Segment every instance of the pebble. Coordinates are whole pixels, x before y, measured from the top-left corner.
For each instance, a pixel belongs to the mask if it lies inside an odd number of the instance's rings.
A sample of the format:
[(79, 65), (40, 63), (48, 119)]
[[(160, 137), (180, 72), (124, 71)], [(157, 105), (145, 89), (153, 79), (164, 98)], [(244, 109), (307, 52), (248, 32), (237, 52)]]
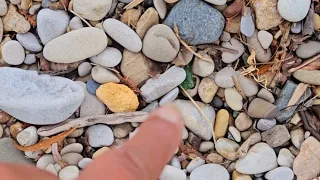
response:
[(316, 139), (313, 137), (308, 137), (303, 143), (300, 149), (300, 153), (298, 155), (295, 159), (293, 165), (293, 169), (294, 173), (297, 177), (297, 179), (311, 179), (315, 178), (319, 175), (320, 171), (320, 159), (314, 157), (319, 157), (320, 155), (320, 142)]
[(179, 92), (179, 88), (177, 87), (175, 88), (162, 97), (160, 101), (159, 102), (159, 106), (164, 106), (166, 104), (170, 103), (175, 100), (178, 96)]
[(272, 128), (277, 124), (277, 120), (274, 118), (270, 118), (272, 119), (262, 119), (258, 120), (257, 125), (257, 129), (261, 131), (266, 131)]
[(92, 67), (92, 65), (88, 62), (85, 62), (81, 63), (78, 67), (78, 74), (80, 77), (84, 77), (90, 74)]
[(89, 0), (91, 1), (83, 0), (74, 0), (73, 3), (73, 10), (77, 13), (82, 17), (89, 20), (94, 21), (98, 21), (102, 19), (106, 16), (110, 9), (113, 1), (111, 0), (107, 0), (103, 1), (99, 0)]
[[(84, 93), (81, 87), (74, 82), (66, 78), (43, 75), (38, 75), (38, 71), (29, 71), (16, 68), (4, 67), (0, 69), (0, 78), (4, 81), (1, 89), (0, 90), (0, 102), (6, 102), (4, 103), (0, 103), (0, 108), (21, 121), (32, 124), (42, 125), (59, 123), (65, 120), (75, 112), (84, 100)], [(19, 99), (19, 106), (16, 105), (16, 99)], [(7, 79), (11, 79), (11, 81), (7, 81)], [(1, 100), (5, 98), (5, 101)]]
[(50, 164), (52, 164), (56, 163), (54, 159), (53, 155), (49, 154), (44, 154), (46, 155), (41, 156), (36, 163), (36, 167), (40, 169), (44, 169)]
[(190, 63), (193, 58), (193, 54), (183, 46), (182, 46), (179, 51), (177, 56), (176, 57), (171, 63), (179, 67), (184, 66), (185, 66)]
[(301, 145), (305, 139), (304, 137), (304, 133), (305, 133), (303, 129), (302, 128), (299, 128), (295, 129), (290, 132), (291, 140), (292, 144), (298, 149), (300, 149)]
[(82, 23), (82, 21), (79, 17), (75, 16), (70, 20), (69, 25), (70, 30), (74, 30), (79, 29), (84, 27)]
[(170, 62), (174, 60), (178, 53), (180, 48), (180, 44), (179, 41), (170, 27), (167, 26), (162, 24), (158, 24), (151, 27), (146, 34), (143, 40), (143, 45), (142, 52), (148, 57), (153, 60), (160, 62)]
[(214, 96), (213, 101), (212, 100), (211, 104), (214, 108), (218, 108), (219, 110), (223, 105), (224, 103), (220, 97), (216, 96)]
[(220, 155), (229, 160), (234, 161), (238, 158), (236, 156), (237, 152), (237, 151), (240, 146), (235, 142), (231, 140), (224, 138), (219, 138), (216, 143), (215, 146), (215, 148)]
[(251, 53), (252, 50), (254, 50), (256, 54), (256, 60), (260, 62), (265, 63), (270, 61), (272, 57), (272, 54), (270, 48), (269, 48), (265, 50), (261, 45), (258, 38), (258, 32), (256, 29), (253, 35), (253, 36), (247, 38), (247, 43), (251, 46), (248, 46), (248, 47)]
[(28, 157), (28, 158), (36, 160), (37, 159), (43, 155), (43, 151), (41, 150), (37, 151), (26, 151), (24, 152), (26, 157)]
[(159, 105), (157, 101), (154, 101), (152, 102), (146, 106), (146, 107), (141, 110), (141, 111), (151, 113), (152, 112), (159, 107)]
[(258, 97), (270, 102), (270, 103), (274, 103), (275, 101), (275, 99), (272, 93), (264, 88), (263, 88), (258, 92), (257, 97)]
[(229, 127), (229, 132), (230, 132), (233, 138), (236, 142), (240, 142), (241, 140), (241, 138), (240, 131), (236, 128), (232, 126)]
[(6, 163), (23, 164), (31, 164), (33, 163), (30, 159), (26, 158), (24, 153), (16, 148), (16, 147), (11, 138), (3, 137), (4, 138), (0, 138), (0, 160), (2, 163)]
[(314, 30), (319, 31), (320, 29), (320, 16), (318, 14), (314, 13), (313, 15), (314, 25)]
[(121, 62), (120, 67), (122, 74), (126, 77), (130, 77), (134, 84), (139, 85), (144, 82), (150, 78), (149, 74), (152, 70), (157, 69), (157, 65), (153, 61), (149, 59), (140, 52), (135, 53), (128, 50), (124, 50), (123, 53), (123, 57)]
[(212, 153), (208, 154), (206, 158), (206, 162), (209, 164), (212, 163), (217, 164), (221, 164), (223, 161), (223, 157), (220, 155), (216, 153)]
[(167, 11), (167, 6), (165, 1), (163, 0), (153, 0), (153, 2), (154, 6), (158, 13), (160, 18), (163, 19), (166, 17)]
[(213, 99), (215, 95), (218, 90), (219, 87), (216, 84), (213, 79), (209, 77), (206, 77), (201, 80), (201, 81), (198, 88), (198, 93), (201, 99), (204, 103), (210, 103)]
[(279, 13), (277, 8), (277, 4), (278, 0), (255, 0), (251, 2), (255, 13), (256, 25), (256, 27), (260, 30), (268, 30), (277, 26), (280, 25), (283, 20)]
[(244, 53), (245, 49), (242, 43), (236, 39), (235, 38), (231, 38), (229, 42), (224, 42), (220, 45), (223, 47), (231, 49), (238, 51), (238, 53), (237, 54), (229, 53), (230, 52), (223, 51), (221, 57), (222, 55), (222, 61), (226, 63), (233, 63), (235, 61)]
[(271, 44), (273, 39), (273, 35), (267, 31), (263, 30), (262, 30), (260, 31), (259, 31), (257, 35), (258, 37), (258, 39), (261, 45), (264, 49), (268, 49)]
[(81, 154), (77, 153), (68, 153), (63, 155), (62, 156), (62, 160), (68, 164), (69, 165), (77, 165), (80, 160), (84, 158), (83, 157)]
[(42, 47), (39, 42), (36, 36), (33, 34), (29, 32), (22, 34), (17, 34), (16, 37), (20, 44), (26, 49), (33, 52), (40, 52), (42, 49)]
[(139, 36), (129, 27), (120, 21), (117, 20), (112, 18), (109, 18), (105, 20), (103, 24), (104, 29), (109, 36), (114, 40), (125, 48), (133, 52), (139, 52), (142, 48), (142, 42)]
[(0, 16), (4, 16), (7, 12), (8, 11), (8, 7), (6, 1), (4, 0), (0, 0)]
[(139, 9), (128, 9), (123, 12), (120, 19), (124, 24), (130, 25), (136, 27), (138, 21), (142, 13), (142, 8), (137, 8)]
[(106, 48), (107, 44), (107, 37), (104, 32), (99, 29), (91, 27), (87, 27), (76, 30), (70, 32), (60, 36), (51, 41), (44, 47), (43, 52), (44, 57), (49, 61), (59, 63), (71, 63), (79, 61), (91, 57), (100, 53)]
[(250, 148), (247, 154), (244, 158), (240, 159), (236, 162), (236, 170), (241, 173), (246, 174), (257, 174), (269, 171), (277, 167), (277, 157), (274, 151), (268, 144), (264, 143), (259, 143), (257, 144), (256, 144)]
[(199, 157), (197, 157), (192, 160), (190, 162), (186, 168), (187, 172), (191, 173), (193, 170), (200, 166), (205, 164), (205, 160), (204, 160)]
[(18, 14), (17, 9), (13, 4), (9, 4), (9, 7), (7, 12), (5, 16), (4, 15), (2, 19), (3, 23), (3, 30), (8, 32), (9, 31), (13, 31), (17, 33), (25, 33), (29, 31), (31, 27), (30, 23), (19, 13)]
[(302, 25), (301, 20), (300, 22), (292, 23), (291, 28), (291, 32), (295, 34), (299, 34), (302, 30)]
[(282, 148), (279, 152), (277, 160), (278, 164), (281, 166), (292, 168), (295, 157), (287, 148)]
[(293, 180), (294, 176), (294, 174), (291, 168), (285, 167), (280, 167), (276, 168), (272, 170), (267, 173), (266, 173), (264, 177), (268, 180)]
[(91, 57), (90, 56), (90, 61), (97, 64), (101, 65), (105, 67), (114, 67), (118, 65), (121, 62), (122, 56), (121, 52), (117, 49), (113, 47), (107, 47), (106, 49), (99, 54), (95, 56)]
[(255, 25), (253, 19), (252, 13), (250, 7), (245, 7), (243, 16), (241, 18), (240, 29), (241, 33), (245, 35), (247, 37), (252, 37), (255, 31)]
[(94, 154), (92, 156), (93, 159), (95, 159), (100, 156), (106, 152), (110, 150), (110, 148), (108, 147), (103, 147), (94, 152)]
[(177, 156), (173, 155), (173, 156), (169, 162), (169, 166), (170, 165), (176, 168), (181, 169), (181, 164), (179, 158)]
[(303, 20), (306, 16), (309, 10), (311, 2), (311, 0), (279, 0), (278, 3), (278, 10), (281, 16), (286, 20), (292, 22), (297, 22)]
[(261, 132), (262, 141), (266, 141), (269, 146), (275, 148), (273, 147), (278, 147), (282, 145), (288, 141), (289, 139), (290, 141), (290, 136), (289, 132), (285, 126), (283, 125), (277, 125), (272, 128), (262, 133)]
[(179, 33), (182, 39), (190, 45), (207, 44), (212, 43), (219, 39), (219, 38), (222, 33), (225, 24), (225, 20), (222, 14), (214, 8), (208, 4), (200, 0), (180, 0), (171, 10), (164, 22), (164, 23), (172, 28), (176, 24), (179, 29)]
[(294, 77), (300, 81), (308, 84), (315, 85), (320, 85), (320, 71), (318, 70), (306, 70), (300, 69), (296, 71), (293, 74)]
[(30, 15), (34, 15), (35, 14), (39, 11), (41, 7), (41, 3), (37, 3), (39, 4), (34, 4), (30, 7), (29, 12)]
[(79, 176), (80, 172), (77, 166), (68, 166), (62, 169), (61, 170), (59, 173), (59, 179), (62, 180), (76, 180)]
[(227, 1), (228, 0), (205, 0), (206, 2), (216, 5), (225, 5)]
[(123, 84), (109, 83), (107, 83), (102, 85), (97, 89), (96, 93), (98, 98), (113, 112), (135, 112), (139, 105), (138, 97), (137, 96), (130, 88)]
[(143, 97), (146, 102), (149, 103), (155, 100), (164, 95), (182, 83), (186, 77), (186, 73), (184, 69), (182, 68), (176, 67), (174, 66), (170, 68), (156, 79), (150, 79), (140, 88), (142, 97)]
[(258, 84), (251, 78), (249, 78), (245, 76), (244, 76), (238, 71), (236, 72), (238, 76), (238, 80), (240, 87), (244, 94), (248, 97), (253, 96), (257, 94), (259, 90)]
[(55, 175), (56, 176), (58, 176), (58, 173), (53, 164), (49, 164), (45, 169), (46, 171), (51, 173)]
[(239, 15), (235, 17), (227, 23), (226, 24), (225, 29), (223, 29), (227, 32), (232, 33), (240, 33), (240, 29), (241, 17), (242, 17), (240, 13)]
[(114, 139), (113, 133), (110, 127), (100, 124), (98, 125), (94, 125), (89, 127), (86, 131), (87, 137), (88, 137), (88, 141), (90, 146), (95, 147), (109, 146), (113, 143)]
[(193, 74), (198, 75), (196, 76), (204, 77), (208, 76), (214, 71), (215, 65), (213, 61), (210, 57), (209, 55), (202, 53), (202, 51), (197, 52), (200, 54), (204, 54), (203, 57), (211, 61), (209, 61), (201, 60), (200, 58), (196, 57), (195, 58), (192, 65), (192, 70)]
[(159, 19), (158, 12), (152, 7), (150, 7), (144, 12), (138, 21), (136, 27), (136, 32), (141, 39), (143, 39), (148, 30), (153, 26), (157, 24), (159, 24)]
[(280, 113), (278, 107), (270, 103), (269, 102), (259, 98), (254, 98), (249, 105), (248, 110), (248, 114), (250, 117), (257, 118), (262, 118), (269, 119), (277, 117), (279, 114)]
[(79, 143), (72, 143), (74, 144), (70, 144), (66, 146), (60, 151), (60, 155), (63, 155), (69, 153), (81, 153), (83, 150), (83, 145)]
[(234, 170), (232, 174), (232, 180), (252, 180), (251, 176), (249, 175), (244, 174), (240, 173), (235, 170)]
[(130, 123), (125, 123), (116, 125), (115, 126), (113, 130), (113, 133), (116, 139), (117, 138), (123, 138), (129, 135), (129, 133), (133, 131), (134, 129)]
[[(195, 106), (193, 105), (191, 101), (185, 100), (175, 100), (173, 103), (175, 104), (182, 114), (184, 118), (184, 122), (186, 127), (195, 134), (205, 140), (210, 140), (212, 137), (212, 131), (211, 131), (209, 122), (204, 118), (202, 116)], [(214, 122), (215, 116), (215, 112), (213, 108), (210, 106), (206, 104), (200, 102), (196, 102), (203, 112), (207, 117), (210, 121), (211, 119), (213, 124)]]
[(190, 175), (190, 180), (198, 180), (202, 179), (209, 180), (226, 180), (230, 178), (228, 171), (222, 166), (218, 164), (207, 164), (203, 165), (198, 167), (199, 168), (194, 169)]
[(89, 164), (92, 162), (93, 162), (93, 160), (89, 158), (84, 158), (82, 159), (78, 162), (78, 166), (82, 169), (83, 169)]
[(214, 143), (210, 141), (205, 141), (201, 142), (199, 149), (199, 151), (204, 153), (214, 148)]
[(24, 49), (21, 44), (17, 41), (13, 40), (9, 40), (11, 41), (6, 42), (2, 48), (2, 57), (5, 62), (11, 65), (18, 65), (22, 64), (25, 58), (25, 53)]
[(83, 134), (84, 130), (84, 128), (77, 128), (77, 129), (72, 132), (72, 133), (67, 136), (67, 137), (76, 138), (74, 137), (79, 137)]
[(183, 126), (182, 136), (182, 140), (184, 140), (188, 139), (188, 130), (184, 127)]
[(169, 165), (165, 165), (165, 166), (161, 173), (159, 177), (159, 180), (185, 180), (187, 179), (186, 174), (182, 170), (175, 167)]
[(96, 95), (96, 91), (100, 86), (101, 85), (92, 79), (89, 79), (87, 82), (86, 87), (88, 92), (93, 95)]
[(38, 136), (36, 127), (32, 126), (29, 127), (23, 130), (17, 134), (16, 138), (18, 142), (21, 146), (30, 146), (36, 144), (38, 141)]
[(313, 57), (315, 55), (319, 54), (320, 52), (320, 42), (316, 41), (311, 41), (311, 40), (306, 43), (301, 44), (296, 51), (296, 55), (301, 58), (305, 59)]
[(40, 38), (41, 42), (45, 45), (50, 41), (65, 33), (67, 30), (68, 25), (70, 20), (68, 15), (65, 10), (61, 10), (41, 9), (37, 15), (37, 31)]
[(237, 116), (236, 120), (235, 118), (235, 123), (234, 121), (236, 128), (240, 131), (244, 131), (248, 129), (252, 126), (253, 122), (252, 120), (246, 113), (242, 112)]
[(214, 128), (215, 136), (217, 138), (224, 137), (228, 129), (228, 125), (230, 116), (228, 111), (224, 109), (220, 109), (217, 114), (216, 117)]
[(102, 84), (108, 83), (110, 82), (119, 83), (120, 81), (120, 79), (110, 70), (100, 66), (94, 66), (91, 70), (91, 75), (93, 79), (94, 80), (99, 83)]
[(27, 54), (25, 58), (23, 63), (29, 65), (34, 64), (36, 62), (36, 58), (35, 54)]
[(227, 67), (224, 68), (219, 71), (215, 76), (215, 82), (219, 87), (224, 88), (230, 88), (234, 87), (234, 83), (232, 77), (234, 75), (236, 75), (236, 73), (232, 67), (227, 66)]
[(225, 96), (226, 102), (231, 109), (235, 111), (240, 111), (242, 108), (243, 104), (242, 100), (244, 99), (242, 97), (236, 89), (232, 88), (226, 88), (225, 91)]

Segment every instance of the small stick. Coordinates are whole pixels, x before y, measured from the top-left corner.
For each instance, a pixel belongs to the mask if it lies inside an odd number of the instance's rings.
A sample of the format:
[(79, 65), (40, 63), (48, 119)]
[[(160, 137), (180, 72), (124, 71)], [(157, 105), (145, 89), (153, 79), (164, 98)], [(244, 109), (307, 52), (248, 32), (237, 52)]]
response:
[(217, 45), (213, 44), (215, 45), (210, 46), (213, 48), (221, 51), (226, 52), (233, 54), (237, 54), (240, 53), (236, 50), (224, 47)]
[(90, 27), (92, 27), (92, 25), (90, 24), (83, 18), (78, 14), (72, 10), (69, 10), (70, 12), (77, 16), (83, 21)]
[(236, 76), (237, 75), (232, 75), (232, 77), (235, 87), (240, 94), (243, 98), (245, 101), (247, 98), (240, 86), (238, 79)]
[(318, 55), (312, 58), (311, 58), (304, 62), (300, 65), (294, 68), (292, 68), (287, 72), (292, 73), (296, 71), (309, 64), (319, 59), (320, 59), (320, 54), (318, 54)]
[(184, 88), (180, 85), (179, 86), (180, 88), (191, 101), (198, 110), (203, 117), (207, 120), (210, 126), (213, 137), (214, 142), (216, 145), (216, 139), (215, 134), (213, 128), (213, 121), (212, 123), (209, 119), (204, 113), (201, 109), (193, 99)]

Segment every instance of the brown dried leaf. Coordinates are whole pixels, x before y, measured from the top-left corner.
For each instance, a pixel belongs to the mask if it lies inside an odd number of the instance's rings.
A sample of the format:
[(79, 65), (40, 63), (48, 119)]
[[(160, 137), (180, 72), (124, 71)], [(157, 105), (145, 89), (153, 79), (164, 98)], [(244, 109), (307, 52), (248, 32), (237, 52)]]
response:
[(302, 96), (307, 89), (309, 85), (304, 83), (300, 83), (295, 90), (287, 105), (287, 107), (290, 107), (296, 104)]

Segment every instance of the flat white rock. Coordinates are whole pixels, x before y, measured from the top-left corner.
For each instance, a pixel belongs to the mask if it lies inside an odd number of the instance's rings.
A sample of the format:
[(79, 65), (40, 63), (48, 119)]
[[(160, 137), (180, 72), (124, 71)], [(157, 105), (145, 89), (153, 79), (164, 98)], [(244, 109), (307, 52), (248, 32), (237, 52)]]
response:
[(21, 44), (17, 41), (13, 40), (9, 40), (11, 41), (6, 42), (2, 48), (2, 57), (5, 62), (11, 65), (18, 65), (22, 64), (25, 58), (25, 53), (24, 49)]
[(49, 154), (48, 154), (41, 156), (38, 160), (36, 164), (36, 167), (40, 169), (44, 169), (50, 164), (54, 164), (55, 162), (53, 155)]
[(223, 47), (231, 49), (238, 51), (238, 53), (237, 54), (229, 53), (230, 52), (223, 51), (221, 57), (222, 55), (222, 61), (226, 63), (231, 63), (235, 61), (243, 54), (245, 50), (244, 46), (241, 42), (234, 38), (231, 38), (229, 42), (224, 42), (220, 45)]
[(83, 145), (79, 143), (72, 143), (74, 144), (70, 144), (66, 146), (60, 151), (60, 155), (63, 155), (69, 153), (81, 153), (83, 149)]
[(286, 20), (292, 22), (297, 22), (303, 20), (306, 16), (309, 10), (311, 2), (311, 0), (279, 0), (278, 3), (278, 10), (281, 16)]
[(271, 44), (273, 39), (273, 35), (267, 31), (263, 30), (262, 30), (258, 32), (258, 39), (261, 45), (264, 49), (268, 49)]
[(38, 140), (38, 136), (36, 127), (32, 126), (29, 127), (23, 130), (17, 134), (16, 138), (18, 142), (21, 146), (30, 146), (36, 144)]
[(30, 51), (35, 52), (40, 52), (42, 49), (42, 44), (41, 46), (36, 36), (33, 34), (29, 32), (26, 33), (22, 34), (17, 34), (16, 37), (19, 42), (20, 42), (23, 47)]
[(82, 169), (83, 169), (89, 164), (92, 162), (93, 162), (93, 160), (89, 158), (84, 158), (82, 159), (78, 162), (78, 166)]
[(243, 104), (242, 100), (244, 99), (242, 97), (236, 89), (232, 88), (226, 88), (225, 91), (225, 96), (226, 102), (230, 107), (232, 109), (235, 111), (240, 111), (242, 108)]
[(280, 167), (276, 168), (272, 170), (267, 173), (266, 173), (264, 177), (268, 180), (293, 180), (294, 176), (294, 174), (291, 168), (285, 167)]
[(190, 162), (186, 168), (187, 172), (191, 173), (193, 170), (200, 166), (205, 164), (205, 160), (199, 157), (197, 157), (192, 160)]
[(122, 56), (121, 52), (117, 49), (113, 47), (107, 47), (106, 49), (99, 54), (95, 56), (91, 57), (90, 56), (90, 61), (97, 64), (101, 65), (105, 67), (114, 67), (118, 65), (121, 61), (122, 60)]
[(183, 170), (177, 168), (169, 165), (166, 165), (162, 171), (159, 177), (159, 180), (185, 180), (187, 179), (186, 175)]
[(72, 31), (56, 38), (48, 43), (46, 45), (43, 50), (43, 54), (45, 58), (49, 61), (59, 63), (71, 63), (83, 60), (90, 57), (94, 56), (102, 52), (107, 46), (108, 40), (107, 42), (107, 37), (103, 31), (97, 28), (90, 27), (86, 27)]
[(230, 178), (228, 171), (222, 166), (218, 164), (214, 164), (212, 163), (210, 164), (206, 164), (194, 169), (190, 175), (190, 180), (229, 180), (229, 176)]
[(7, 12), (8, 11), (8, 7), (6, 1), (4, 0), (0, 0), (0, 16), (4, 16)]

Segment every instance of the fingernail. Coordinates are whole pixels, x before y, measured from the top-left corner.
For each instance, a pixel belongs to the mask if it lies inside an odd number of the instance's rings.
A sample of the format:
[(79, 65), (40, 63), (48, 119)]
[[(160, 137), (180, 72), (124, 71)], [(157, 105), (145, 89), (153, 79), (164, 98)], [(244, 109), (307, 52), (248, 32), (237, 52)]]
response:
[(156, 111), (157, 115), (161, 118), (175, 124), (181, 123), (182, 117), (180, 112), (178, 108), (173, 104), (168, 104)]

